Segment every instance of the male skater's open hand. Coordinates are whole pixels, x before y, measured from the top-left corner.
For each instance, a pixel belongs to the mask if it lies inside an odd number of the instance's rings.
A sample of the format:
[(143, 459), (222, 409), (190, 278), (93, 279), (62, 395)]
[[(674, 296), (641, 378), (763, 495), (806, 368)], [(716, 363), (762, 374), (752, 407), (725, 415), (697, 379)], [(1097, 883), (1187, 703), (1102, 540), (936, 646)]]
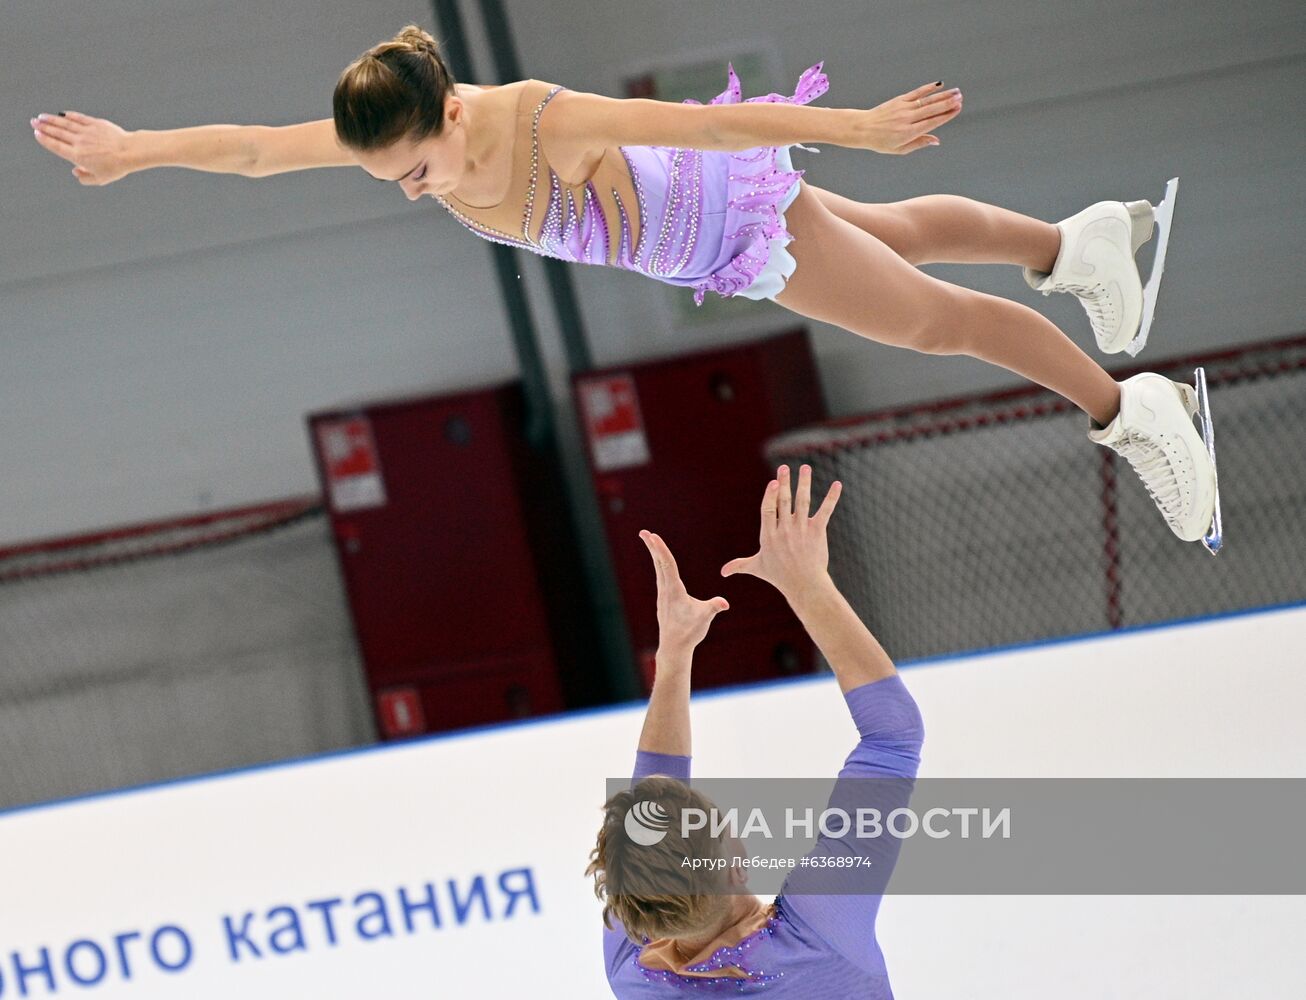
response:
[(745, 572), (766, 581), (776, 587), (793, 605), (814, 589), (828, 584), (828, 552), (826, 529), (841, 492), (841, 484), (837, 481), (833, 483), (815, 515), (810, 515), (811, 495), (811, 466), (801, 465), (795, 494), (792, 490), (789, 466), (780, 466), (776, 477), (766, 486), (761, 505), (760, 549), (755, 555), (729, 561), (721, 570), (723, 577)]
[(657, 614), (659, 626), (659, 653), (689, 653), (704, 639), (715, 616), (729, 608), (728, 602), (720, 596), (705, 601), (691, 597), (681, 579), (676, 561), (666, 544), (660, 536), (646, 530), (639, 532), (653, 559), (657, 580)]
[(837, 676), (844, 693), (896, 673), (892, 661), (837, 588), (828, 572), (827, 526), (841, 493), (841, 483), (834, 481), (816, 513), (809, 516), (811, 501), (811, 467), (804, 464), (800, 469), (796, 493), (791, 497), (791, 476), (787, 466), (781, 468), (765, 490), (761, 508), (760, 549), (755, 555), (730, 561), (721, 569), (724, 576), (744, 572), (769, 582), (781, 592)]

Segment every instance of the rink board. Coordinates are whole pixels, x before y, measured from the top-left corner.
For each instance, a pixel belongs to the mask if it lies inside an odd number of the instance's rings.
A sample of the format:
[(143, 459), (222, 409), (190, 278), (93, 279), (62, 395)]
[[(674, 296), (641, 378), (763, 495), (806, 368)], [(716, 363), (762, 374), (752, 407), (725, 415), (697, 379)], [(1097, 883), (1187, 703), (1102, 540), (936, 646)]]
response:
[[(261, 998), (600, 997), (608, 994), (602, 971), (598, 907), (582, 874), (596, 831), (605, 778), (629, 772), (642, 719), (642, 705), (633, 705), (19, 810), (0, 817), (0, 998), (94, 993), (101, 998)], [(1298, 607), (911, 665), (903, 674), (927, 721), (922, 776), (1306, 777), (1305, 608)], [(890, 897), (881, 910), (880, 938), (899, 996), (1043, 998), (1053, 982), (1058, 996), (1289, 997), (1306, 972), (1292, 929), (1306, 926), (1303, 897)], [(831, 776), (857, 738), (831, 677), (708, 694), (693, 702), (695, 773), (700, 776)]]

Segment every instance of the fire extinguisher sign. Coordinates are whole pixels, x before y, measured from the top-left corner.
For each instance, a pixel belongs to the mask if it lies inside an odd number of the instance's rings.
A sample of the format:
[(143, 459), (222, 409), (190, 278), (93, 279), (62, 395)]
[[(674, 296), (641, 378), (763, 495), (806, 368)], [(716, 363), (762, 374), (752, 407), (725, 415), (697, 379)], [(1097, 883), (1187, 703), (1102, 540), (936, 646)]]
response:
[(318, 444), (332, 508), (341, 513), (385, 506), (387, 500), (377, 450), (370, 423), (364, 415), (322, 422), (317, 429)]
[(579, 394), (595, 469), (602, 472), (646, 464), (651, 460), (634, 381), (629, 374), (601, 376), (579, 382)]

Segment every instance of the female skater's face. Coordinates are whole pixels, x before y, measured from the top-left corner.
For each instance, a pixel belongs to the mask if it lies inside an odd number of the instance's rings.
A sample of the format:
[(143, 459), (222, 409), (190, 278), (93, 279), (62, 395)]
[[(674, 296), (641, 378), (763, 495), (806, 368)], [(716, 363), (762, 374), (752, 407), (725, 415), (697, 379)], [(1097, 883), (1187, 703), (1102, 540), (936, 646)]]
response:
[(465, 169), (466, 133), (461, 121), (461, 102), (453, 99), (446, 108), (446, 117), (441, 133), (416, 141), (404, 138), (385, 148), (357, 153), (359, 163), (374, 177), (380, 180), (397, 182), (411, 201), (426, 195), (444, 195), (452, 192), (461, 180)]

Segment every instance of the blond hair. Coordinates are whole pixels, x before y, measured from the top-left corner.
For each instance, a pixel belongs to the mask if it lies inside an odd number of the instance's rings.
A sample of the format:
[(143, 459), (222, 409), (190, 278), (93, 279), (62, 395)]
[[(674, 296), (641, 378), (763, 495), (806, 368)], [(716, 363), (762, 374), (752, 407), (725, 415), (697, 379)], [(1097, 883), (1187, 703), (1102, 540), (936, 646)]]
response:
[(390, 40), (374, 46), (348, 66), (339, 77), (333, 96), (333, 111), (337, 136), (345, 146), (358, 150), (372, 150), (386, 147), (404, 137), (419, 140), (440, 132), (444, 122), (445, 98), (454, 91), (455, 81), (442, 56), (436, 39), (420, 27), (409, 24)]
[[(610, 916), (619, 919), (631, 941), (642, 944), (645, 939), (689, 936), (708, 930), (729, 908), (726, 876), (683, 867), (683, 859), (718, 859), (724, 857), (722, 841), (701, 828), (682, 836), (681, 813), (691, 807), (710, 812), (714, 807), (710, 800), (678, 780), (654, 775), (611, 797), (604, 805), (605, 816), (585, 874), (595, 878), (594, 894), (604, 902), (603, 917), (605, 926), (611, 928)], [(626, 817), (632, 807), (641, 802), (656, 802), (666, 814), (669, 823), (665, 838), (650, 847), (633, 842), (626, 832)]]

